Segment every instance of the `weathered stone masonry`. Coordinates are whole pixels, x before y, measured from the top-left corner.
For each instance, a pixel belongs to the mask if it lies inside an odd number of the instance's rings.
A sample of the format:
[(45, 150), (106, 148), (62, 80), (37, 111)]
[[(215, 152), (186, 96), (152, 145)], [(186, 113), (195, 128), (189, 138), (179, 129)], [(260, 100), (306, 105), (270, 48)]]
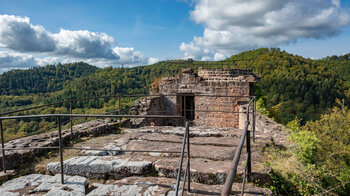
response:
[[(256, 75), (254, 75), (252, 71), (239, 69), (205, 69), (199, 68), (198, 74), (195, 74), (192, 69), (183, 69), (182, 74), (177, 76), (164, 78), (160, 79), (159, 84), (155, 93), (162, 95), (167, 95), (171, 94), (174, 96), (162, 96), (161, 101), (161, 107), (165, 115), (185, 115), (184, 109), (187, 108), (186, 116), (191, 119), (192, 118), (194, 124), (199, 126), (220, 127), (230, 127), (239, 128), (239, 113), (226, 113), (229, 112), (239, 112), (239, 107), (240, 101), (246, 101), (246, 98), (238, 97), (229, 97), (201, 96), (202, 95), (235, 96), (250, 96), (250, 84), (256, 82)], [(176, 121), (169, 120), (167, 121), (163, 121), (163, 125), (176, 125)], [(212, 111), (228, 111), (226, 112), (204, 112), (209, 110)], [(192, 110), (200, 110), (194, 112)]]

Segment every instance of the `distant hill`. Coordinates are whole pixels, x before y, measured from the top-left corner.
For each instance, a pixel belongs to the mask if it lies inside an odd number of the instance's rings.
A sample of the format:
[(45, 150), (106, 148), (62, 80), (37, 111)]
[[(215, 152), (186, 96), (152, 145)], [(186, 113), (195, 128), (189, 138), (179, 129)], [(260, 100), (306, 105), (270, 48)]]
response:
[(261, 85), (261, 95), (266, 96), (266, 107), (269, 111), (271, 116), (280, 122), (285, 124), (297, 117), (301, 118), (305, 121), (318, 119), (320, 114), (329, 110), (330, 107), (334, 105), (336, 99), (345, 99), (346, 103), (349, 104), (350, 91), (349, 90), (348, 80), (350, 73), (344, 72), (341, 65), (335, 61), (315, 60), (304, 58), (300, 56), (292, 55), (284, 51), (277, 49), (267, 49), (266, 48), (246, 52), (232, 56), (229, 60), (254, 59), (249, 61), (238, 61), (236, 66), (240, 67), (251, 68), (262, 76)]
[[(211, 62), (206, 62), (187, 60), (172, 60), (159, 62), (152, 65), (129, 68), (107, 68), (98, 70), (97, 72), (87, 77), (77, 79), (68, 83), (59, 94), (50, 98), (50, 102), (64, 100), (64, 99), (81, 97), (119, 94), (129, 94), (148, 93), (149, 85), (157, 78), (178, 74), (181, 69), (191, 67), (196, 71), (198, 67), (225, 68), (249, 68), (262, 77), (261, 84), (255, 89), (257, 94), (261, 98), (260, 102), (260, 106), (265, 108), (267, 114), (284, 124), (292, 120), (296, 117), (302, 118), (304, 122), (309, 120), (318, 119), (320, 114), (326, 111), (335, 104), (335, 99), (344, 99), (348, 102), (350, 95), (349, 87), (345, 79), (350, 76), (338, 68), (336, 61), (316, 60), (308, 59), (298, 56), (290, 54), (277, 48), (268, 49), (262, 48), (241, 53), (223, 61)], [(103, 103), (96, 102), (87, 104), (90, 107), (102, 107)], [(87, 106), (85, 103), (80, 107)]]
[(329, 68), (335, 70), (338, 75), (343, 79), (350, 85), (350, 53), (340, 56), (335, 56), (327, 57), (321, 60), (325, 61), (325, 65)]
[(32, 93), (41, 93), (54, 92), (62, 89), (64, 83), (73, 79), (88, 76), (95, 72), (98, 68), (94, 66), (85, 63), (79, 62), (81, 63), (75, 63), (60, 65), (62, 64), (54, 65), (49, 65), (42, 67), (35, 67), (25, 70), (13, 70), (4, 73), (0, 75), (0, 95), (20, 95)]

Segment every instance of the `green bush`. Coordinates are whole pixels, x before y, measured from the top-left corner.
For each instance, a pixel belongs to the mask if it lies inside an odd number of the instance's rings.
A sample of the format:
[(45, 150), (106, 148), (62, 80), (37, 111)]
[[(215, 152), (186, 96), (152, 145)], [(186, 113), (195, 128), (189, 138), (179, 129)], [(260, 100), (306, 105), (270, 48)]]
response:
[(317, 159), (318, 148), (320, 143), (319, 139), (316, 137), (315, 133), (308, 131), (298, 131), (300, 132), (295, 132), (290, 135), (292, 141), (296, 143), (297, 145), (297, 153), (299, 158), (302, 162), (306, 164), (310, 163), (312, 164), (316, 163)]

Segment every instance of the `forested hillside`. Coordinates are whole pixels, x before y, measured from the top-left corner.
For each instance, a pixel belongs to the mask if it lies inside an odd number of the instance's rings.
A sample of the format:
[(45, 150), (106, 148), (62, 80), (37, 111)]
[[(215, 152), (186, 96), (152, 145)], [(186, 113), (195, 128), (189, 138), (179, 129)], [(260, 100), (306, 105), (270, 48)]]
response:
[(343, 79), (350, 85), (350, 53), (340, 56), (335, 56), (327, 57), (323, 59), (325, 66), (326, 66), (331, 69), (335, 70), (335, 72), (339, 74), (339, 76)]
[[(309, 120), (313, 120), (318, 119), (321, 113), (326, 112), (334, 105), (336, 98), (343, 99), (348, 103), (350, 95), (349, 84), (345, 81), (350, 74), (346, 74), (346, 66), (349, 66), (349, 61), (341, 61), (341, 65), (332, 60), (313, 60), (289, 54), (278, 49), (259, 49), (235, 55), (225, 61), (213, 62), (202, 62), (187, 60), (165, 61), (157, 63), (153, 65), (130, 68), (107, 68), (99, 70), (91, 76), (78, 79), (68, 83), (64, 87), (62, 91), (49, 98), (47, 102), (53, 102), (65, 100), (71, 98), (106, 95), (148, 93), (149, 86), (153, 82), (155, 78), (177, 74), (181, 68), (190, 67), (195, 70), (199, 67), (238, 68), (249, 68), (262, 77), (261, 83), (256, 90), (260, 99), (259, 104), (265, 113), (279, 122), (285, 124), (297, 117), (303, 119), (303, 123)], [(102, 101), (80, 105), (82, 107), (99, 107), (103, 106)]]
[(34, 67), (27, 70), (14, 70), (4, 73), (0, 75), (0, 95), (21, 95), (31, 93), (39, 93), (54, 92), (62, 89), (64, 83), (73, 79), (82, 77), (87, 76), (95, 72), (99, 68), (87, 64), (82, 62), (78, 63), (67, 64), (61, 65), (62, 64), (54, 65), (48, 65), (44, 67)]
[[(345, 66), (349, 67), (350, 63), (345, 61), (343, 65), (339, 65), (332, 61), (316, 60), (306, 59), (300, 56), (292, 55), (278, 49), (260, 49), (242, 53), (231, 57), (230, 60), (238, 60), (237, 65), (239, 67), (251, 68), (262, 76), (261, 85), (261, 95), (266, 97), (263, 103), (271, 116), (275, 118), (278, 122), (285, 124), (297, 117), (303, 119), (303, 122), (318, 119), (320, 114), (330, 109), (334, 104), (336, 98), (341, 99), (345, 99), (348, 105), (350, 96), (349, 85), (345, 80), (347, 76), (344, 72)], [(242, 59), (253, 59), (248, 61), (238, 61)]]
[[(327, 112), (334, 104), (336, 99), (345, 99), (345, 104), (349, 104), (350, 90), (349, 80), (350, 74), (350, 61), (347, 55), (338, 57), (334, 56), (319, 60), (306, 59), (300, 56), (293, 55), (275, 48), (269, 49), (263, 48), (241, 53), (223, 61), (213, 62), (203, 62), (188, 60), (163, 61), (152, 65), (129, 68), (114, 68), (110, 67), (101, 69), (82, 63), (77, 63), (62, 65), (34, 68), (27, 70), (16, 70), (1, 74), (0, 89), (1, 94), (23, 95), (23, 93), (45, 93), (54, 92), (49, 95), (43, 95), (34, 100), (44, 103), (56, 102), (75, 98), (121, 94), (147, 94), (151, 83), (157, 78), (178, 74), (181, 69), (191, 67), (196, 71), (198, 67), (237, 68), (249, 68), (261, 76), (261, 82), (255, 90), (259, 98), (259, 105), (263, 112), (281, 123), (285, 124), (297, 117), (304, 123), (309, 120), (319, 119), (321, 113)], [(77, 108), (103, 108), (105, 100), (84, 101), (74, 106)], [(27, 100), (23, 98), (17, 97), (6, 105), (20, 107), (18, 106), (31, 104), (34, 99)]]

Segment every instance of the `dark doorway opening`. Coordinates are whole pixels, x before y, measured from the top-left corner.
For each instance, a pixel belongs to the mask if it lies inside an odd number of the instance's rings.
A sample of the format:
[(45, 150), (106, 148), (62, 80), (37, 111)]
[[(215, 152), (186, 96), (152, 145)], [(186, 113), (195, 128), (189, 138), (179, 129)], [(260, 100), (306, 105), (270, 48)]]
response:
[(195, 115), (194, 109), (195, 111), (194, 95), (188, 94), (190, 95), (179, 95), (177, 99), (179, 104), (178, 107), (180, 107), (181, 113), (181, 115), (185, 117), (186, 119), (190, 120), (194, 120)]

